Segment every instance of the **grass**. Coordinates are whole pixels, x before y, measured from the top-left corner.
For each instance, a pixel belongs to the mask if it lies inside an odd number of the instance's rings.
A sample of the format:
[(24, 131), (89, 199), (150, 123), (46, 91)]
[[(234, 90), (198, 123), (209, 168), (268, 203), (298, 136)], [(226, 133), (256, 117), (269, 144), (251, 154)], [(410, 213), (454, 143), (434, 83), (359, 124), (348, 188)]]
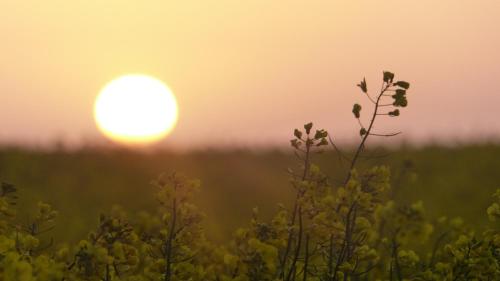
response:
[[(3, 147), (0, 151), (0, 180), (17, 185), (19, 189), (21, 218), (27, 219), (31, 210), (25, 208), (40, 200), (50, 203), (60, 212), (56, 229), (52, 234), (57, 241), (77, 241), (86, 236), (87, 231), (96, 225), (98, 214), (109, 210), (113, 204), (119, 204), (131, 211), (155, 209), (154, 187), (148, 183), (161, 173), (175, 170), (202, 181), (202, 190), (196, 201), (207, 215), (206, 227), (210, 236), (219, 240), (226, 239), (236, 227), (244, 224), (250, 218), (252, 208), (257, 205), (264, 216), (276, 210), (276, 202), (288, 203), (293, 195), (288, 184), (287, 167), (298, 167), (292, 153), (275, 150), (252, 151), (246, 150), (209, 150), (178, 154), (166, 151), (148, 154), (117, 150), (83, 149), (75, 152), (53, 151), (37, 151)], [(391, 165), (395, 196), (400, 202), (423, 201), (430, 217), (449, 216), (460, 216), (473, 225), (478, 226), (485, 221), (484, 211), (491, 201), (491, 195), (500, 185), (500, 145), (491, 144), (452, 147), (430, 146), (419, 148), (404, 147), (393, 151), (380, 148), (367, 151), (366, 155), (386, 155), (362, 160), (361, 167), (376, 164)], [(346, 171), (332, 152), (316, 155), (313, 161), (336, 182), (341, 182)]]

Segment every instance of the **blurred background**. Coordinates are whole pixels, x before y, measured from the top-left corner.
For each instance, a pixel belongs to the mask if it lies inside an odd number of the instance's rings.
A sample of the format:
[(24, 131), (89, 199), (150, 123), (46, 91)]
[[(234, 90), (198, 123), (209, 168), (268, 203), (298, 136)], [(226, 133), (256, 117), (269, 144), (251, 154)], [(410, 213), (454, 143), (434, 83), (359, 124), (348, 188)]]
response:
[(102, 138), (92, 119), (92, 107), (99, 90), (111, 79), (126, 73), (145, 73), (161, 79), (174, 91), (179, 103), (179, 122), (177, 127), (160, 146), (186, 147), (223, 146), (255, 146), (280, 145), (287, 140), (291, 128), (312, 120), (345, 141), (351, 141), (355, 136), (352, 129), (356, 124), (350, 112), (352, 102), (364, 100), (355, 85), (365, 76), (370, 90), (377, 90), (382, 70), (394, 71), (397, 79), (405, 79), (413, 84), (409, 94), (410, 106), (398, 120), (378, 125), (385, 129), (404, 128), (404, 139), (411, 142), (426, 142), (438, 140), (446, 144), (479, 139), (498, 137), (500, 128), (496, 106), (500, 101), (495, 82), (500, 75), (500, 35), (498, 31), (500, 3), (496, 1), (396, 1), (286, 1), (253, 1), (241, 3), (227, 0), (217, 1), (73, 1), (55, 0), (50, 2), (30, 1), (0, 1), (0, 33), (3, 37), (0, 55), (1, 126), (0, 139), (2, 143), (49, 145), (56, 139), (71, 144), (95, 142)]
[[(310, 121), (327, 130), (348, 151), (358, 140), (359, 127), (351, 112), (353, 102), (359, 102), (368, 112), (369, 104), (355, 85), (366, 76), (369, 90), (378, 90), (383, 69), (395, 72), (396, 78), (412, 82), (408, 94), (409, 105), (398, 118), (385, 119), (376, 124), (379, 132), (403, 131), (402, 135), (389, 139), (370, 139), (367, 152), (385, 156), (366, 159), (361, 165), (387, 164), (391, 165), (396, 197), (403, 201), (424, 200), (430, 216), (459, 215), (479, 225), (490, 196), (499, 185), (500, 149), (498, 142), (500, 131), (498, 80), (500, 69), (499, 1), (308, 1), (181, 1), (55, 1), (0, 1), (0, 125), (0, 180), (15, 184), (20, 190), (21, 216), (28, 216), (34, 201), (43, 200), (53, 204), (61, 212), (56, 237), (77, 241), (96, 224), (98, 214), (117, 202), (133, 211), (155, 209), (154, 189), (149, 183), (162, 172), (175, 170), (202, 181), (203, 187), (198, 202), (207, 216), (207, 226), (212, 236), (222, 239), (251, 216), (251, 207), (258, 205), (265, 215), (275, 210), (278, 202), (287, 203), (291, 194), (286, 169), (298, 167), (289, 144), (294, 128)], [(111, 79), (126, 73), (144, 73), (161, 79), (172, 89), (178, 101), (180, 121), (168, 137), (146, 149), (135, 149), (110, 142), (97, 130), (93, 115), (93, 104), (100, 90)], [(346, 173), (331, 149), (314, 159), (334, 181)]]
[[(124, 207), (132, 214), (142, 210), (153, 211), (159, 206), (154, 196), (157, 190), (150, 183), (162, 173), (176, 171), (192, 178), (201, 179), (202, 187), (196, 197), (196, 203), (207, 216), (205, 221), (209, 236), (215, 239), (226, 239), (239, 227), (246, 225), (252, 217), (252, 207), (258, 206), (260, 213), (265, 220), (278, 210), (277, 203), (290, 204), (293, 198), (293, 189), (289, 183), (288, 167), (298, 171), (299, 164), (288, 150), (202, 150), (179, 153), (168, 151), (158, 151), (149, 154), (119, 149), (82, 149), (70, 152), (59, 150), (29, 150), (18, 148), (2, 148), (0, 152), (0, 179), (14, 184), (19, 188), (19, 219), (27, 221), (38, 201), (50, 202), (60, 212), (55, 231), (51, 234), (59, 241), (78, 241), (97, 225), (98, 215), (103, 212), (109, 212), (114, 203)], [(387, 165), (391, 168), (392, 192), (396, 200), (402, 204), (423, 200), (429, 218), (462, 216), (470, 225), (481, 227), (486, 221), (485, 210), (491, 203), (491, 196), (499, 186), (500, 146), (496, 144), (473, 144), (458, 147), (428, 146), (420, 148), (403, 147), (393, 150), (380, 147), (367, 151), (366, 155), (374, 156), (360, 162), (359, 169), (377, 165)], [(333, 185), (338, 186), (345, 177), (346, 167), (340, 164), (337, 156), (332, 151), (314, 155), (313, 160), (328, 175)]]

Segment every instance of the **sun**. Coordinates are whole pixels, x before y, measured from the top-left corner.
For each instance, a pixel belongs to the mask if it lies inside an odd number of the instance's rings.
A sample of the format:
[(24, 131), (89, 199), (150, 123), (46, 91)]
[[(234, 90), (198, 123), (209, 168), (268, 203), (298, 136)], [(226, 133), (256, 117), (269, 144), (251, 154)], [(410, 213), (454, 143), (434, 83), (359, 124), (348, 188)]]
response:
[(94, 106), (94, 115), (97, 126), (102, 133), (111, 140), (121, 143), (128, 144), (150, 144), (158, 141), (162, 139), (170, 133), (176, 125), (178, 117), (178, 107), (174, 94), (162, 81), (147, 75), (132, 74), (119, 77), (106, 84), (97, 97)]

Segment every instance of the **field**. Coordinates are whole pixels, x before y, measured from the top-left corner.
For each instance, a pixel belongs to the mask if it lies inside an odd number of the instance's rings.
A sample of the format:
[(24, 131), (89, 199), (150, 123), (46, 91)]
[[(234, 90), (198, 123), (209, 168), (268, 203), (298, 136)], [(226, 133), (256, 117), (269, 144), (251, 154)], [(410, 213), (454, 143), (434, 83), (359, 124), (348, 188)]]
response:
[(2, 1), (0, 12), (0, 33), (4, 39), (0, 48), (0, 121), (0, 281), (495, 281), (500, 280), (500, 131), (498, 81), (500, 70), (500, 1), (228, 1), (112, 1)]
[[(253, 207), (257, 206), (265, 218), (276, 211), (278, 202), (290, 205), (294, 195), (286, 168), (297, 168), (298, 164), (290, 149), (253, 151), (249, 150), (207, 150), (178, 154), (165, 151), (152, 153), (142, 153), (124, 150), (83, 149), (71, 152), (60, 150), (43, 151), (3, 148), (0, 152), (0, 179), (19, 187), (19, 220), (29, 220), (29, 215), (38, 201), (49, 202), (60, 213), (56, 221), (56, 227), (50, 234), (57, 241), (76, 242), (86, 237), (87, 233), (98, 225), (98, 215), (102, 212), (108, 212), (114, 204), (119, 204), (131, 213), (142, 210), (154, 211), (158, 205), (155, 198), (156, 188), (149, 183), (164, 172), (177, 171), (191, 178), (200, 179), (202, 184), (200, 192), (195, 199), (202, 212), (206, 214), (205, 227), (210, 238), (220, 241), (230, 238), (237, 227), (244, 226), (251, 219)], [(361, 167), (381, 164), (390, 166), (394, 197), (403, 204), (423, 200), (429, 219), (444, 216), (461, 216), (470, 224), (479, 229), (487, 222), (485, 210), (491, 203), (491, 196), (500, 185), (500, 144), (478, 144), (453, 147), (429, 146), (419, 148), (403, 147), (393, 150), (378, 148), (365, 152), (373, 157), (362, 160)], [(337, 156), (332, 151), (314, 155), (313, 163), (317, 163), (328, 176), (333, 183), (339, 182), (346, 170), (339, 163)]]

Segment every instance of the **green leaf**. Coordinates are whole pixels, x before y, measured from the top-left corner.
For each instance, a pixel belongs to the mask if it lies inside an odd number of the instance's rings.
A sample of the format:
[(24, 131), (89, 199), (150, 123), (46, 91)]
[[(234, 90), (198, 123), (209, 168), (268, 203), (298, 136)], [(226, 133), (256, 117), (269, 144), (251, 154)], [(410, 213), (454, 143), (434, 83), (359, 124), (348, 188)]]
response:
[(394, 78), (394, 73), (388, 72), (389, 71), (384, 71), (383, 74), (383, 81), (387, 83), (392, 83), (392, 82)]
[(308, 123), (304, 125), (304, 129), (306, 130), (306, 134), (309, 134), (313, 126), (313, 123), (311, 122), (309, 123)]
[(353, 105), (353, 107), (352, 111), (354, 115), (356, 118), (360, 118), (360, 112), (362, 108), (361, 105), (360, 105), (356, 103), (356, 104)]
[(397, 81), (397, 82), (393, 84), (396, 86), (398, 86), (402, 88), (407, 89), (411, 86), (410, 85), (408, 82), (404, 81)]
[(364, 79), (360, 82), (361, 83), (356, 85), (361, 88), (361, 90), (365, 93), (367, 93), (367, 86), (365, 78), (362, 78)]

